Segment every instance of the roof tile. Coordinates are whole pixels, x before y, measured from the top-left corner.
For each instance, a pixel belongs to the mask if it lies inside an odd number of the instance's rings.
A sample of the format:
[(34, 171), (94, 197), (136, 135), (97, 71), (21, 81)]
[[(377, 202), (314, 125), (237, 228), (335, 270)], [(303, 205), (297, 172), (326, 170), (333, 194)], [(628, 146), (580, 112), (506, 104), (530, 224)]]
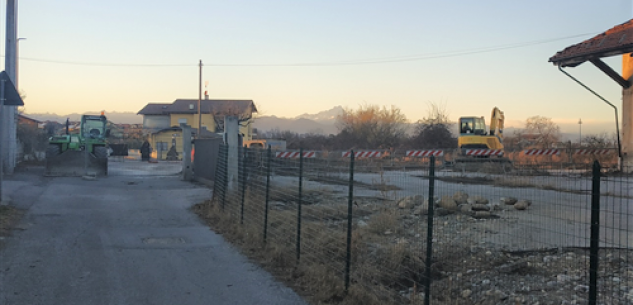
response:
[(548, 61), (557, 65), (574, 67), (592, 59), (613, 56), (633, 52), (633, 19), (616, 26), (592, 38), (568, 47), (552, 56)]
[[(217, 115), (234, 115), (257, 112), (254, 102), (251, 100), (205, 100), (201, 100), (201, 113), (206, 114), (211, 113)], [(198, 113), (198, 99), (177, 99), (171, 104), (152, 103), (148, 104), (136, 114), (147, 115), (164, 115), (177, 113), (180, 114), (194, 114)]]

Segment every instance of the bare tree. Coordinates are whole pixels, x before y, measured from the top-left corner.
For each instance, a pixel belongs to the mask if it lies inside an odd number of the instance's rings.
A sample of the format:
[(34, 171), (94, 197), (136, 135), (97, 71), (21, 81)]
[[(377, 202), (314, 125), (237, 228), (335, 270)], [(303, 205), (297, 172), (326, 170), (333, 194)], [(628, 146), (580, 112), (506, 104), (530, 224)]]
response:
[(244, 109), (236, 105), (232, 105), (232, 106), (215, 109), (214, 108), (211, 112), (215, 125), (215, 132), (223, 132), (225, 128), (224, 123), (226, 116), (233, 116), (237, 117), (238, 122), (239, 126), (246, 126), (251, 123), (255, 120), (255, 116), (252, 109)]
[(440, 105), (432, 102), (428, 104), (427, 116), (417, 121), (414, 133), (409, 142), (409, 145), (414, 148), (453, 148), (457, 147), (457, 139), (451, 132), (451, 125), (455, 124), (449, 120), (449, 116), (444, 104)]
[(392, 106), (388, 108), (384, 106), (370, 105), (365, 104), (355, 110), (349, 109), (345, 109), (343, 113), (337, 117), (337, 125), (340, 131), (337, 137), (340, 143), (345, 143), (346, 147), (340, 147), (345, 149), (353, 147), (360, 148), (386, 148), (397, 147), (406, 136), (406, 117), (399, 108)]
[(559, 126), (556, 124), (549, 118), (541, 116), (533, 116), (526, 119), (526, 123), (525, 128), (521, 133), (523, 138), (529, 137), (533, 145), (536, 145), (545, 148), (549, 148), (553, 144), (559, 142), (561, 137), (560, 130)]
[(598, 134), (592, 135), (587, 135), (583, 137), (582, 142), (583, 146), (590, 148), (613, 148), (617, 147), (617, 141), (616, 134), (614, 133), (610, 135), (607, 133), (602, 133)]

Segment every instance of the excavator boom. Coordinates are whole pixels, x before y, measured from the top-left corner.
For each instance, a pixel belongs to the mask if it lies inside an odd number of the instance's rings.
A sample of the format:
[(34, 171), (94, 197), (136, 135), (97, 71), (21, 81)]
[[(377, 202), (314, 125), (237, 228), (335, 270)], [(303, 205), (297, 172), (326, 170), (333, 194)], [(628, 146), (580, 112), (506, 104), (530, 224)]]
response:
[(500, 138), (502, 139), (503, 137), (504, 119), (505, 121), (504, 113), (496, 107), (494, 107), (492, 111), (490, 125), (490, 135), (496, 135)]

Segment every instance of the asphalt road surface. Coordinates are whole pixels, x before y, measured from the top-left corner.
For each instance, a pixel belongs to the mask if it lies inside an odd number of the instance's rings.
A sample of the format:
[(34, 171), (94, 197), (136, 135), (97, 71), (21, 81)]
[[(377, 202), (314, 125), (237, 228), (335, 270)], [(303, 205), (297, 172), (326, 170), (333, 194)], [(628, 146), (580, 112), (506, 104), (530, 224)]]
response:
[(179, 163), (154, 164), (137, 162), (110, 162), (110, 177), (91, 181), (75, 178), (42, 178), (43, 168), (19, 172), (4, 180), (4, 194), (11, 199), (11, 204), (29, 210), (12, 236), (6, 239), (4, 248), (0, 250), (0, 304), (279, 304), (306, 304), (292, 290), (277, 282), (267, 273), (249, 262), (218, 235), (211, 231), (188, 209), (194, 204), (210, 197), (210, 189), (179, 180)]

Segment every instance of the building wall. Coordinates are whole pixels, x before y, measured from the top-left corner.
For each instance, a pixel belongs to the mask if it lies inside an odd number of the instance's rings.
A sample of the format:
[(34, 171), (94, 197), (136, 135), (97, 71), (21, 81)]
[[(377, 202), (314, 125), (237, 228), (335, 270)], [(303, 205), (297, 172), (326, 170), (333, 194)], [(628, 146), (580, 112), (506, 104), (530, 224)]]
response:
[[(190, 125), (193, 128), (198, 128), (198, 114), (171, 114), (170, 121), (171, 126), (180, 126), (179, 119), (187, 119), (186, 124)], [(207, 130), (213, 132), (215, 131), (215, 122), (213, 118), (213, 115), (209, 114), (202, 114), (202, 123), (203, 129), (206, 125)]]
[[(175, 140), (176, 150), (179, 155), (179, 159), (182, 159), (182, 130), (170, 130), (152, 134), (149, 141), (152, 148), (152, 158), (160, 159), (161, 160), (165, 160), (167, 155), (168, 150), (170, 149), (174, 140)], [(159, 155), (158, 142), (167, 143), (166, 150), (163, 150)]]
[(152, 130), (153, 129), (158, 130), (167, 128), (171, 127), (170, 123), (170, 119), (168, 115), (144, 115), (143, 118), (143, 128), (148, 130)]
[(239, 131), (240, 133), (244, 135), (243, 138), (244, 141), (248, 141), (252, 140), (252, 119), (248, 124), (244, 126), (240, 126)]
[[(155, 115), (144, 115), (143, 124), (145, 131), (154, 131), (180, 125), (179, 120), (182, 119), (186, 119), (186, 124), (190, 125), (193, 129), (198, 127), (198, 114), (172, 114), (163, 116)], [(216, 132), (214, 119), (212, 114), (202, 114), (202, 127), (206, 126), (208, 131), (212, 132)], [(243, 141), (252, 140), (252, 121), (248, 124), (242, 123), (239, 128), (239, 132), (244, 135)]]

